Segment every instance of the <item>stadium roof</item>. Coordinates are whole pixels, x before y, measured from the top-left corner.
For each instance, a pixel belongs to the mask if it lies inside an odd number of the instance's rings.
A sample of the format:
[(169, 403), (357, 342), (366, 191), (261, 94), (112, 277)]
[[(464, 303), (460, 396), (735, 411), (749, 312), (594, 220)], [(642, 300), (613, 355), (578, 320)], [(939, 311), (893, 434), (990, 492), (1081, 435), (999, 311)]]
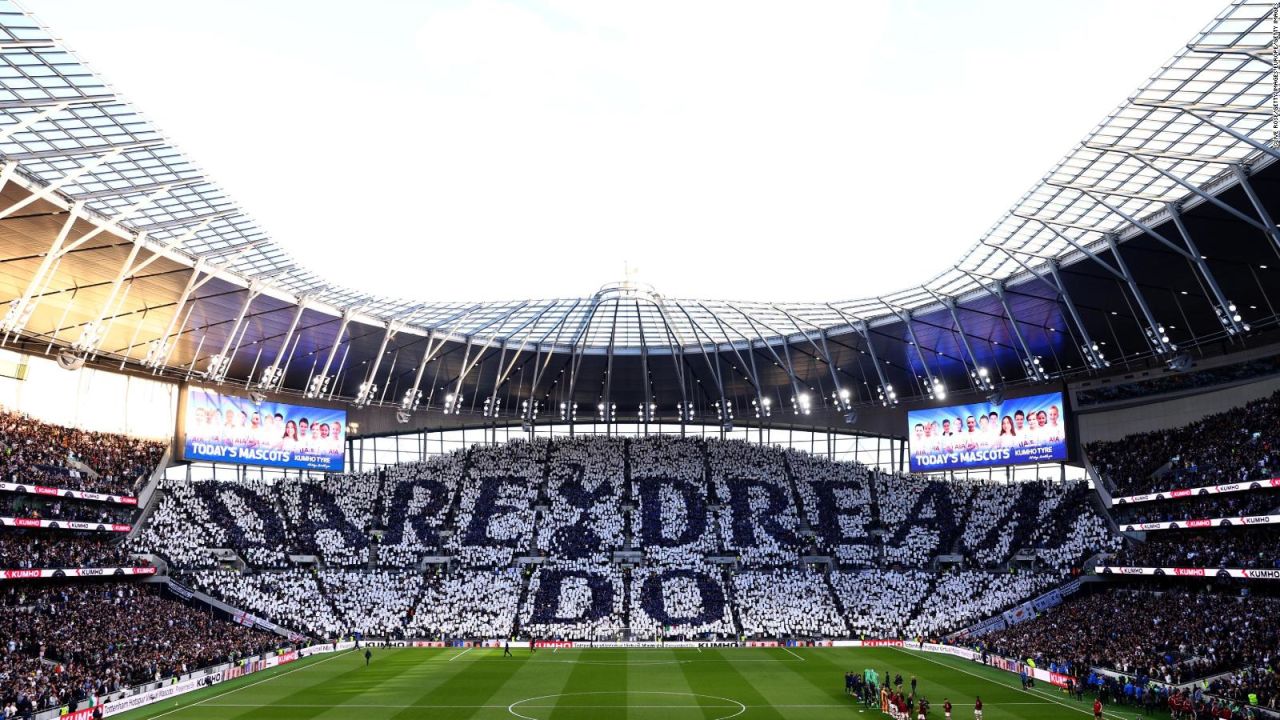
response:
[[(0, 1), (0, 145), (6, 189), (0, 223), (12, 226), (5, 247), (13, 291), (4, 329), (61, 346), (76, 344), (59, 333), (80, 326), (79, 350), (163, 369), (223, 364), (204, 373), (215, 380), (243, 371), (247, 381), (316, 327), (311, 353), (344, 345), (372, 358), (401, 348), (395, 337), (415, 337), (427, 362), (434, 342), (466, 347), (460, 378), (468, 375), (472, 346), (520, 353), (716, 355), (747, 365), (742, 353), (790, 366), (780, 349), (798, 349), (838, 370), (841, 352), (827, 341), (847, 335), (844, 349), (875, 356), (875, 335), (894, 338), (895, 348), (883, 347), (863, 396), (892, 383), (880, 366), (895, 362), (916, 378), (921, 395), (953, 365), (963, 378), (1011, 353), (1032, 382), (1104, 365), (1112, 360), (1162, 359), (1173, 352), (1174, 319), (1185, 319), (1184, 348), (1239, 337), (1274, 324), (1276, 315), (1257, 268), (1280, 249), (1280, 234), (1273, 219), (1275, 181), (1265, 172), (1279, 156), (1272, 2), (1237, 0), (1108, 116), (944, 272), (926, 282), (888, 295), (829, 303), (793, 301), (771, 303), (667, 298), (650, 288), (625, 283), (604, 288), (593, 297), (479, 302), (422, 302), (356, 293), (299, 265), (212, 179), (21, 7)], [(59, 248), (82, 222), (163, 258), (167, 285), (156, 284), (125, 313), (117, 269), (134, 289), (136, 254), (80, 265), (77, 278), (58, 276), (76, 267)], [(109, 319), (171, 306), (177, 311), (156, 322), (155, 336), (108, 344)], [(1106, 360), (1094, 353), (1110, 308), (1120, 308), (1132, 322), (1128, 337), (1109, 326), (1117, 345), (1131, 346)], [(83, 286), (110, 287), (101, 309), (90, 310), (57, 300)], [(1151, 296), (1186, 292), (1192, 288), (1208, 305), (1192, 311)], [(283, 336), (285, 346), (251, 363), (237, 351)], [(367, 348), (344, 336), (350, 322), (383, 339)], [(200, 330), (200, 343), (174, 351), (164, 345)], [(1140, 268), (1119, 254), (1121, 244), (1145, 252)], [(176, 323), (190, 300), (199, 307), (196, 324)], [(218, 294), (188, 297), (213, 279)], [(790, 368), (783, 385), (809, 384)], [(42, 211), (48, 223), (18, 230)], [(164, 358), (145, 358), (158, 339)], [(1199, 314), (1210, 310), (1221, 322), (1199, 322)], [(1251, 313), (1227, 308), (1247, 302), (1259, 309)], [(991, 352), (966, 346), (980, 337)], [(1099, 277), (1115, 287), (1103, 297)], [(59, 260), (41, 271), (44, 258)]]

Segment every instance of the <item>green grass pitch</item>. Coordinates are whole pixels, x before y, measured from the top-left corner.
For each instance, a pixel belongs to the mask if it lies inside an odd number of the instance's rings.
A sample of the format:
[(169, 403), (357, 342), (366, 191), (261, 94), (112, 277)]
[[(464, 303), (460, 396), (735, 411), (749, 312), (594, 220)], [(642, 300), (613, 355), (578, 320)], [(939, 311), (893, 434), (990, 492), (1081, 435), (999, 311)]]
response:
[[(644, 720), (883, 718), (878, 708), (865, 709), (843, 693), (843, 672), (867, 668), (917, 677), (921, 693), (934, 704), (929, 718), (942, 718), (942, 699), (951, 698), (957, 720), (971, 719), (974, 694), (983, 697), (985, 720), (1070, 720), (1091, 717), (1091, 698), (1079, 704), (1048, 685), (1022, 691), (1016, 676), (953, 657), (892, 648), (634, 649), (512, 650), (514, 657), (503, 657), (501, 649), (374, 649), (371, 665), (366, 668), (362, 650), (320, 655), (116, 716), (126, 719), (227, 720), (234, 718), (400, 720), (411, 718), (501, 720), (587, 720), (597, 718), (630, 718)], [(1140, 714), (1107, 708), (1105, 717), (1137, 718)]]

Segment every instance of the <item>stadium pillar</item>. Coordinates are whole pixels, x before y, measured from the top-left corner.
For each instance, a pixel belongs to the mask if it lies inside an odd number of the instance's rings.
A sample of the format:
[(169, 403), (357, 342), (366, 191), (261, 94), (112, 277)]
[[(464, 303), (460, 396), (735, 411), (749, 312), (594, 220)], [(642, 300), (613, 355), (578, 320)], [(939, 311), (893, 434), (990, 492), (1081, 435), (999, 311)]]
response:
[(1244, 327), (1240, 321), (1235, 320), (1235, 313), (1228, 311), (1232, 304), (1225, 296), (1194, 240), (1188, 231), (1181, 217), (1181, 209), (1177, 204), (1169, 203), (1167, 209), (1172, 221), (1190, 252), (1189, 256), (1193, 263), (1205, 280), (1216, 301), (1219, 318), (1223, 325), (1234, 334), (1242, 332)]
[(897, 405), (896, 396), (892, 387), (888, 382), (878, 359), (870, 334), (869, 326), (864, 319), (853, 326), (863, 339), (880, 383), (880, 399), (883, 406)]
[(1155, 319), (1146, 300), (1122, 256), (1116, 238), (1114, 234), (1107, 234), (1105, 238), (1120, 271), (1147, 323), (1147, 331), (1144, 335), (1153, 351), (1157, 356), (1169, 353), (1174, 349), (1160, 332), (1161, 325)]
[(1243, 166), (1237, 164), (1232, 166), (1234, 175), (1261, 219), (1263, 225), (1267, 230), (1267, 234), (1275, 245), (1275, 249), (1280, 253), (1280, 228), (1278, 228), (1250, 182), (1248, 172)]

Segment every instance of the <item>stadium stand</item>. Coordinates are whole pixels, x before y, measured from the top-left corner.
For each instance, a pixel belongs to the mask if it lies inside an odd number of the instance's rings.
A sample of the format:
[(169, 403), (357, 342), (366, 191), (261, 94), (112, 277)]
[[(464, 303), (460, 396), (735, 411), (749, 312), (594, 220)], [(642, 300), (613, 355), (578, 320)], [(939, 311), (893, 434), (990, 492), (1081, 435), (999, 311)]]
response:
[(115, 567), (137, 565), (145, 565), (143, 561), (133, 559), (124, 544), (117, 538), (104, 537), (98, 534), (52, 530), (8, 530), (0, 535), (0, 568), (62, 568)]
[(346, 631), (313, 573), (300, 570), (251, 574), (222, 570), (199, 570), (188, 575), (178, 576), (180, 580), (194, 588), (220, 598), (232, 605), (251, 612), (286, 627), (321, 638), (333, 638), (342, 635)]
[[(5, 411), (0, 413), (0, 443), (6, 450), (0, 457), (0, 471), (7, 481), (28, 485), (39, 484), (67, 489), (118, 495), (136, 495), (142, 480), (156, 468), (164, 453), (165, 443), (128, 437), (123, 435), (86, 431), (43, 422), (22, 414)], [(84, 471), (81, 466), (86, 466), (92, 473)]]
[(377, 548), (379, 562), (389, 567), (415, 567), (425, 556), (440, 554), (442, 543), (440, 532), (444, 527), (447, 515), (461, 484), (466, 452), (455, 452), (444, 456), (435, 456), (421, 462), (391, 466), (382, 470), (381, 525), (385, 532)]
[(1280, 392), (1226, 412), (1215, 414), (1175, 429), (1132, 435), (1115, 441), (1090, 443), (1086, 450), (1097, 472), (1116, 489), (1114, 494), (1129, 495), (1151, 493), (1164, 490), (1264, 479), (1280, 476), (1280, 443), (1276, 442), (1275, 428), (1280, 426)]
[[(479, 630), (552, 638), (589, 638), (661, 631), (680, 636), (821, 636), (854, 633), (938, 635), (1006, 608), (1068, 577), (1067, 572), (1092, 553), (1114, 549), (1119, 541), (1090, 507), (1085, 484), (952, 482), (875, 472), (865, 467), (747, 443), (650, 436), (632, 439), (589, 437), (483, 447), (371, 473), (292, 478), (277, 483), (208, 481), (166, 483), (156, 510), (129, 548), (162, 556), (180, 573), (221, 567), (209, 548), (233, 548), (258, 575), (196, 572), (194, 585), (289, 627), (327, 637), (334, 634), (458, 636)], [(275, 582), (325, 599), (277, 609), (269, 603)], [(794, 587), (816, 605), (779, 616), (786, 599), (767, 590), (772, 582)], [(939, 575), (932, 569), (937, 555), (960, 551), (978, 571)], [(476, 619), (449, 617), (428, 602), (477, 604), (488, 609)], [(829, 575), (798, 568), (802, 554), (828, 553), (836, 569)], [(1040, 571), (1010, 575), (1005, 571), (1015, 552), (1036, 553)], [(451, 571), (422, 579), (423, 560), (433, 554), (453, 559)], [(631, 570), (614, 563), (612, 552), (637, 549), (644, 561)], [(287, 560), (292, 555), (315, 555), (323, 568), (316, 577)], [(529, 553), (541, 561), (525, 583), (512, 563)], [(869, 571), (888, 591), (874, 599), (859, 588)], [(734, 561), (733, 573), (706, 560), (716, 554)], [(385, 578), (386, 591), (362, 575)]]
[(0, 592), (0, 637), (4, 637), (3, 661), (0, 665), (0, 707), (13, 706), (18, 716), (29, 716), (30, 711), (76, 704), (142, 682), (172, 677), (185, 671), (276, 648), (278, 637), (212, 616), (142, 587), (119, 584), (66, 585), (11, 587)]
[(521, 582), (519, 570), (513, 568), (483, 570), (460, 570), (429, 577), (424, 581), (422, 595), (405, 630), (408, 636), (436, 639), (462, 638), (507, 637), (511, 635), (514, 625)]
[(1207, 590), (1114, 588), (1074, 598), (1034, 619), (982, 637), (983, 643), (995, 652), (1008, 657), (1033, 658), (1043, 667), (1062, 668), (1062, 672), (1080, 675), (1092, 667), (1108, 668), (1123, 674), (1167, 684), (1181, 684), (1223, 672), (1269, 665), (1275, 657), (1280, 629), (1280, 600), (1272, 597), (1248, 596)]
[(1116, 564), (1143, 567), (1250, 568), (1280, 568), (1280, 528), (1262, 526), (1258, 527), (1230, 527), (1196, 531), (1167, 531), (1150, 533), (1146, 541), (1121, 550), (1117, 555)]

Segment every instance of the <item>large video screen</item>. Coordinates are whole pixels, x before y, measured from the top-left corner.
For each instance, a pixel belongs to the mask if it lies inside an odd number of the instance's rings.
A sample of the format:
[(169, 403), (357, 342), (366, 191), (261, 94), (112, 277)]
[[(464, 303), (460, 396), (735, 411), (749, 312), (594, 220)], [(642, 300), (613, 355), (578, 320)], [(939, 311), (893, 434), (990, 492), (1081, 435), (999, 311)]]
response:
[(256, 403), (247, 398), (223, 395), (207, 388), (190, 387), (188, 392), (184, 414), (183, 443), (184, 459), (287, 468), (341, 472), (345, 468), (346, 411), (269, 402)]
[(927, 472), (1045, 462), (1064, 461), (1068, 456), (1067, 430), (1062, 392), (1006, 399), (999, 407), (988, 402), (908, 411), (910, 461), (911, 472)]

